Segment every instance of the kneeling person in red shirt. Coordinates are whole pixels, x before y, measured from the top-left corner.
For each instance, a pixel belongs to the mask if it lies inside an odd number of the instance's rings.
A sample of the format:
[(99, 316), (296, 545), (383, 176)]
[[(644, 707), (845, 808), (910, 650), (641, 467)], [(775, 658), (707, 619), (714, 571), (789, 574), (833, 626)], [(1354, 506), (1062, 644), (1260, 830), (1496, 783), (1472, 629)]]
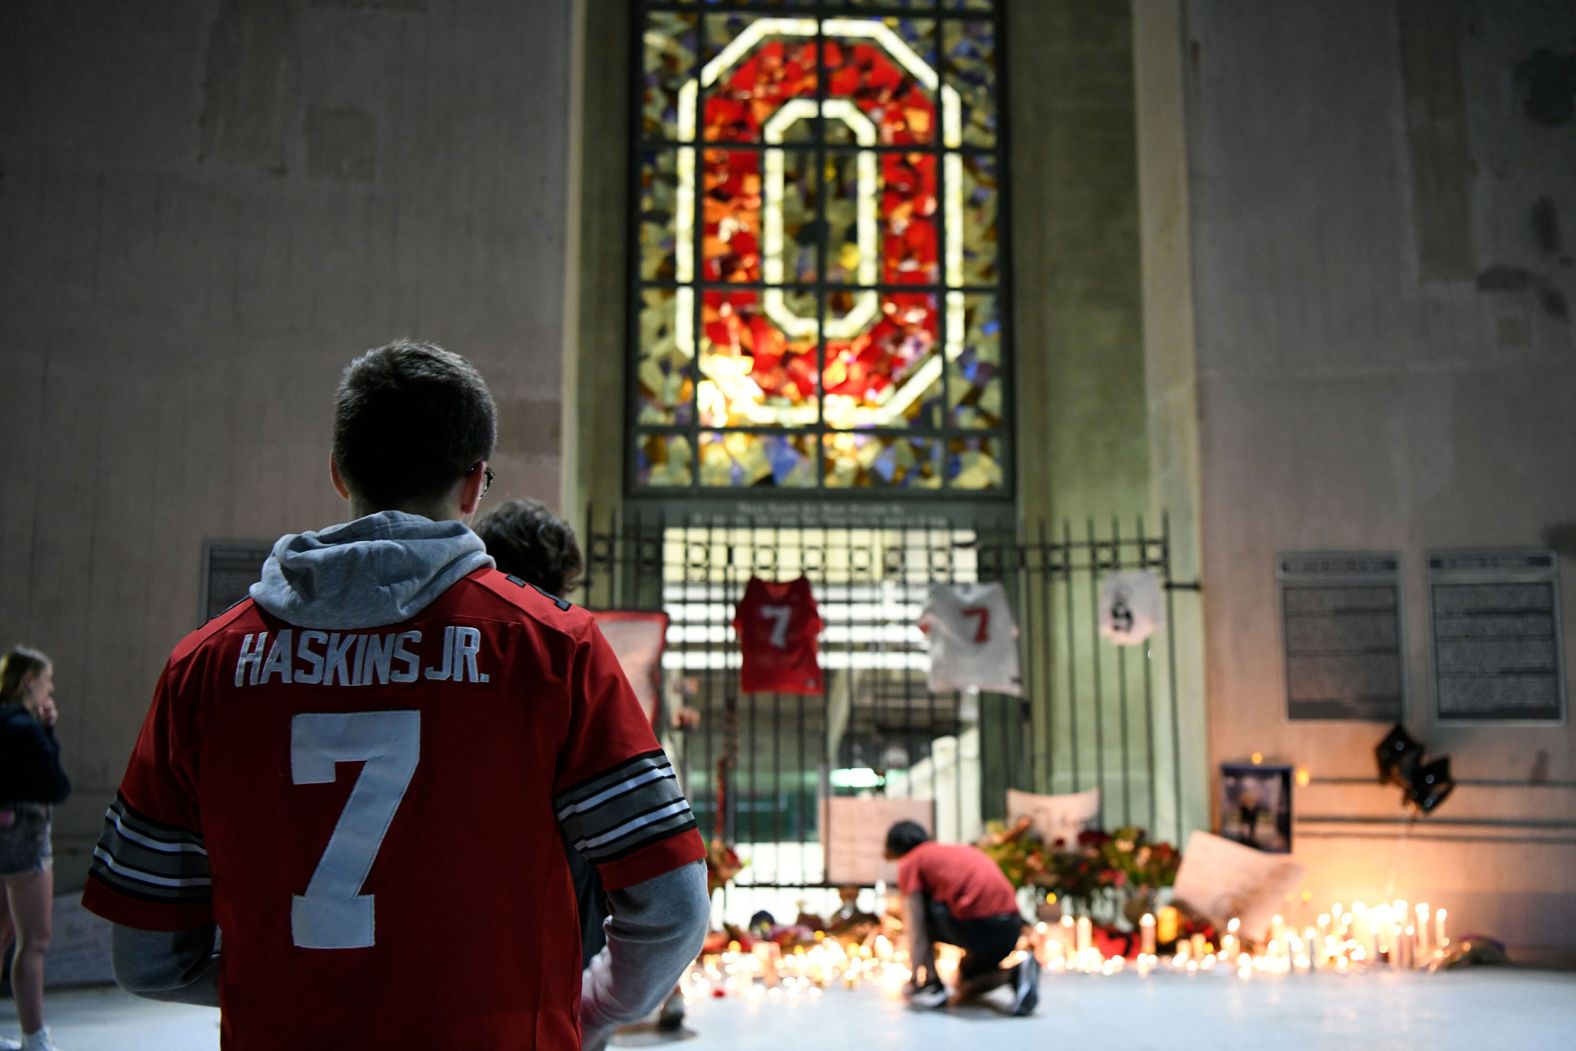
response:
[(997, 865), (974, 846), (933, 843), (922, 826), (909, 820), (895, 823), (886, 834), (885, 857), (898, 860), (899, 886), (903, 896), (903, 918), (914, 975), (910, 991), (912, 1004), (933, 1009), (947, 1003), (947, 992), (935, 971), (933, 942), (943, 942), (963, 948), (955, 1002), (962, 1002), (1009, 983), (1013, 986), (1013, 1014), (1021, 1016), (1031, 1014), (1038, 1002), (1038, 963), (1031, 954), (1010, 969), (997, 966), (1015, 949), (1023, 926), (1014, 890)]

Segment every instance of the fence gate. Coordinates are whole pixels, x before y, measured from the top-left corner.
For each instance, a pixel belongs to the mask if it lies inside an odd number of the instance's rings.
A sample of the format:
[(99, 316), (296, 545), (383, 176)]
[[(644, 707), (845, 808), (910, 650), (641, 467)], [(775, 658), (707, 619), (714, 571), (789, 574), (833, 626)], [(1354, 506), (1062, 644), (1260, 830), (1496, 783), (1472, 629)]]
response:
[[(705, 837), (722, 836), (749, 860), (735, 885), (774, 888), (825, 887), (819, 805), (827, 796), (869, 794), (935, 799), (938, 839), (972, 840), (986, 819), (1003, 816), (1005, 788), (1064, 793), (1099, 786), (1105, 826), (1136, 824), (1179, 839), (1182, 785), (1175, 682), (1174, 589), (1191, 586), (1170, 581), (1168, 530), (1147, 534), (1141, 519), (1125, 530), (1119, 521), (979, 527), (921, 518), (866, 525), (828, 525), (788, 510), (768, 523), (725, 516), (589, 516), (583, 602), (590, 609), (662, 609), (668, 613), (663, 733)], [(1023, 697), (928, 691), (928, 643), (917, 624), (932, 582), (1002, 582), (1020, 630)], [(740, 692), (740, 649), (731, 622), (750, 577), (782, 581), (809, 578), (824, 626), (819, 645), (826, 689), (818, 696)], [(1166, 586), (1167, 626), (1141, 646), (1115, 647), (1097, 636), (1099, 588), (1105, 572), (1147, 568)], [(687, 729), (672, 725), (679, 707), (692, 709)], [(1176, 814), (1177, 827), (1156, 827)]]

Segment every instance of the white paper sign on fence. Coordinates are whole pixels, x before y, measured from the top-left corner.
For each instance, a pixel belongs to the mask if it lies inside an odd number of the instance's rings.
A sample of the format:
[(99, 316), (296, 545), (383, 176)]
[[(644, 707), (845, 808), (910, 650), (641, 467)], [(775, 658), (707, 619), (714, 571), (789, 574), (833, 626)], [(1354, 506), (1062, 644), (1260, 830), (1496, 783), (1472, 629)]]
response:
[(896, 885), (897, 863), (884, 860), (885, 837), (890, 827), (900, 820), (914, 820), (934, 835), (934, 801), (929, 799), (908, 799), (833, 797), (823, 800), (821, 810), (822, 841), (825, 849), (827, 883), (871, 885), (880, 880)]
[(1297, 889), (1304, 868), (1284, 855), (1266, 853), (1206, 832), (1194, 831), (1188, 839), (1174, 887), (1174, 897), (1222, 929), (1233, 918), (1239, 918), (1243, 937), (1258, 940), (1269, 930), (1274, 914), (1285, 912), (1285, 899)]
[(1034, 830), (1048, 845), (1055, 846), (1060, 839), (1065, 847), (1070, 848), (1075, 845), (1079, 832), (1097, 826), (1100, 807), (1100, 796), (1098, 788), (1077, 793), (1056, 795), (1044, 795), (1009, 789), (1007, 793), (1007, 813), (1009, 821), (1028, 816)]
[(1165, 608), (1159, 579), (1152, 572), (1145, 570), (1109, 573), (1103, 578), (1100, 598), (1099, 635), (1119, 645), (1128, 646), (1140, 644), (1163, 626)]

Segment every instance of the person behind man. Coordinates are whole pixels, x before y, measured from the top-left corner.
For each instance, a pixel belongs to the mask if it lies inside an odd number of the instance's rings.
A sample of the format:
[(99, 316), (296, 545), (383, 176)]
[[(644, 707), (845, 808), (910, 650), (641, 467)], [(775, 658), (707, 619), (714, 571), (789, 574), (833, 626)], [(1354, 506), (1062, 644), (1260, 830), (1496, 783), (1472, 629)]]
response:
[[(221, 1005), (221, 1044), (228, 1051), (282, 1048), (570, 1049), (652, 1009), (700, 947), (708, 918), (702, 842), (641, 709), (592, 617), (499, 572), (463, 519), (474, 513), (490, 480), (496, 413), (484, 381), (466, 360), (431, 344), (402, 341), (365, 353), (346, 368), (337, 392), (330, 473), (354, 520), (278, 540), (248, 598), (180, 642), (167, 663), (96, 850), (83, 904), (112, 921), (116, 979), (141, 996)], [(605, 966), (581, 972), (572, 891), (559, 829), (600, 873), (613, 904)]]
[[(583, 568), (583, 557), (572, 527), (552, 513), (543, 502), (532, 499), (508, 500), (478, 516), (472, 526), (500, 571), (520, 579), (553, 597), (561, 597), (575, 586)], [(570, 849), (567, 853), (580, 920), (582, 963), (587, 967), (605, 943), (603, 925), (608, 915), (604, 890), (595, 868)]]
[(518, 577), (552, 596), (562, 598), (577, 587), (584, 568), (584, 559), (573, 528), (540, 501), (526, 498), (504, 501), (476, 517), (472, 527), (501, 571)]
[[(529, 498), (504, 501), (474, 519), (473, 528), (500, 570), (558, 598), (577, 588), (584, 566), (583, 554), (572, 526), (554, 514), (543, 502)], [(605, 943), (604, 925), (609, 915), (605, 890), (596, 869), (572, 850), (567, 851), (581, 927), (582, 963), (589, 969)], [(681, 1024), (685, 1010), (681, 991), (676, 987), (663, 1003), (656, 1020), (659, 1029), (672, 1030)]]
[(1038, 1002), (1039, 965), (1031, 953), (1010, 969), (997, 966), (1016, 948), (1023, 926), (1014, 890), (997, 865), (975, 846), (933, 843), (924, 828), (914, 821), (898, 821), (887, 831), (884, 856), (898, 862), (899, 887), (903, 897), (903, 924), (913, 971), (909, 1001), (917, 1007), (936, 1008), (946, 1004), (949, 996), (935, 969), (934, 942), (949, 943), (965, 950), (958, 969), (958, 987), (953, 1001), (961, 1003), (1010, 982), (1013, 989), (1012, 1012), (1020, 1017), (1032, 1013)]

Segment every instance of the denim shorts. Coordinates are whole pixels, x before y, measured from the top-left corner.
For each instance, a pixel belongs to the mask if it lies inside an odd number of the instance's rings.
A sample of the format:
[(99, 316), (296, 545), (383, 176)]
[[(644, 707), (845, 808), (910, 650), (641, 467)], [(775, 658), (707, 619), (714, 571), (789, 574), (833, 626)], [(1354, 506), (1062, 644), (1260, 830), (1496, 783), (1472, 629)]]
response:
[(47, 869), (52, 863), (50, 808), (42, 805), (25, 803), (0, 805), (0, 809), (10, 810), (14, 817), (11, 824), (0, 826), (0, 877), (18, 876)]

